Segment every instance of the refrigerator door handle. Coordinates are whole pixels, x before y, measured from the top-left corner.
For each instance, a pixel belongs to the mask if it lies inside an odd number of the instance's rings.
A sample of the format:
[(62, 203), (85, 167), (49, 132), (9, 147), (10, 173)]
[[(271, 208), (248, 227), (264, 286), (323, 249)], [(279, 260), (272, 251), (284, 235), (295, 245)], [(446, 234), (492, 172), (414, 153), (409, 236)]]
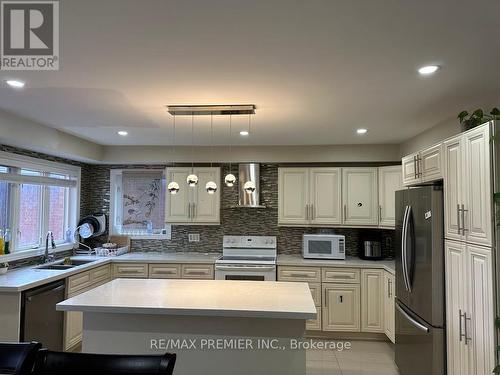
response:
[(402, 265), (403, 277), (405, 285), (405, 289), (409, 292), (409, 286), (407, 276), (407, 260), (406, 256), (407, 234), (407, 226), (408, 220), (409, 206), (406, 206), (403, 220), (402, 237)]
[(417, 328), (427, 333), (429, 333), (429, 328), (415, 320), (399, 306), (398, 302), (396, 305), (396, 307), (401, 314), (413, 325)]
[[(412, 207), (408, 205), (408, 210), (406, 223), (405, 238), (406, 236), (405, 243), (405, 271), (406, 269), (405, 275), (408, 287), (408, 290), (411, 294), (412, 290), (410, 277), (410, 273), (408, 267), (407, 259), (408, 255), (407, 248), (407, 239), (409, 227), (410, 220), (410, 216), (412, 211)], [(413, 249), (412, 247), (412, 251), (413, 253)]]

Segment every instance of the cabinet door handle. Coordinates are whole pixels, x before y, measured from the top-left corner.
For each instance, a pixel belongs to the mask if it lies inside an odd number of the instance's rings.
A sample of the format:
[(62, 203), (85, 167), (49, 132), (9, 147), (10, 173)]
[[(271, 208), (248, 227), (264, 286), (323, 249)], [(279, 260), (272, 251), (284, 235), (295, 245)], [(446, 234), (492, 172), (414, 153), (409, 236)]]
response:
[(462, 338), (465, 337), (462, 330), (462, 317), (466, 314), (462, 314), (462, 310), (460, 308), (459, 311), (459, 341), (462, 341)]
[(417, 163), (416, 156), (413, 157), (414, 165), (414, 177), (416, 180), (417, 176)]
[(196, 216), (196, 203), (194, 203), (192, 204), (193, 208), (193, 214), (192, 216), (194, 220)]
[(339, 299), (340, 303), (343, 303), (343, 296), (341, 295), (340, 294)]
[(310, 205), (311, 213), (311, 220), (314, 220), (315, 216), (314, 218), (314, 205), (312, 204)]
[(460, 205), (461, 204), (457, 204), (457, 227), (458, 233), (460, 236), (461, 229), (460, 220), (461, 222), (460, 210), (461, 212)]
[(324, 304), (325, 309), (328, 305), (328, 292), (326, 288), (325, 290), (324, 303)]
[(390, 299), (392, 296), (392, 282), (389, 278), (388, 283), (388, 298)]
[(465, 219), (465, 212), (468, 212), (468, 210), (466, 210), (464, 205), (462, 203), (461, 207), (462, 223), (462, 233), (463, 235), (467, 234), (465, 232), (469, 230), (467, 228), (466, 230)]
[(465, 345), (468, 345), (468, 342), (472, 341), (472, 338), (468, 337), (468, 326), (467, 322), (469, 321), (470, 323), (471, 319), (471, 316), (467, 317), (467, 313), (465, 311), (463, 315), (464, 319), (464, 333)]
[(382, 205), (379, 205), (379, 220), (381, 223), (382, 219)]
[(347, 219), (347, 207), (345, 203), (344, 205), (344, 221), (348, 220)]

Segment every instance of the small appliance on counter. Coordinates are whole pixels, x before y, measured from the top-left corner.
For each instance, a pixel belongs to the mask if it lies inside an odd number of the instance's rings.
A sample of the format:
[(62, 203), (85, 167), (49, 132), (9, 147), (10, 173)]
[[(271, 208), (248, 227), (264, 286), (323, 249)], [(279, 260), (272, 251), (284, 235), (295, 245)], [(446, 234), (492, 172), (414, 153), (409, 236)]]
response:
[(303, 234), (303, 258), (314, 259), (326, 259), (345, 260), (345, 236), (332, 234)]
[(381, 260), (383, 259), (381, 243), (380, 241), (366, 240), (364, 241), (363, 242), (363, 247), (361, 252), (360, 253), (360, 257), (361, 259), (370, 260)]

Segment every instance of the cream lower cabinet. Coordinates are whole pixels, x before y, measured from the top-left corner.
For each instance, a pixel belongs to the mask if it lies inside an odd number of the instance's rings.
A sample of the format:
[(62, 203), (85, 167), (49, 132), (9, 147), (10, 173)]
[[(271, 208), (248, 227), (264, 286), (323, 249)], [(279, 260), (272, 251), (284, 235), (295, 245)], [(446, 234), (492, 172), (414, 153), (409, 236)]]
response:
[(342, 173), (343, 223), (347, 225), (372, 226), (378, 225), (379, 219), (378, 190), (377, 168), (343, 168)]
[[(68, 277), (66, 281), (67, 298), (71, 298), (101, 285), (111, 280), (111, 269), (110, 265), (105, 265)], [(64, 333), (64, 350), (70, 350), (80, 343), (82, 338), (83, 317), (81, 312), (65, 312)]]
[(361, 332), (367, 332), (384, 333), (384, 308), (383, 291), (384, 271), (379, 269), (361, 269)]
[(324, 283), (322, 285), (323, 298), (322, 319), (322, 327), (324, 331), (337, 331), (360, 332), (360, 284), (346, 284)]
[(495, 364), (493, 287), (492, 268), (492, 256), (490, 248), (482, 247), (454, 241), (445, 241), (446, 279), (446, 299), (447, 313), (446, 320), (448, 375), (490, 375)]
[[(176, 224), (220, 224), (220, 192), (221, 188), (220, 173), (220, 168), (216, 167), (197, 167), (193, 169), (184, 167), (172, 167), (166, 169), (167, 182), (174, 181), (178, 183), (180, 188), (178, 194), (166, 194), (165, 215), (165, 219), (167, 223)], [(187, 176), (192, 172), (197, 175), (199, 179), (198, 184), (194, 187), (189, 187), (186, 182)], [(208, 181), (215, 181), (219, 188), (214, 194), (208, 194), (205, 189), (205, 186)]]
[(395, 279), (394, 275), (384, 270), (384, 289), (383, 293), (384, 313), (384, 323), (385, 333), (387, 337), (391, 340), (391, 342), (395, 343), (395, 298), (394, 294), (395, 286)]
[(395, 218), (396, 214), (395, 209), (395, 191), (403, 189), (401, 167), (399, 166), (389, 166), (387, 167), (380, 167), (378, 170), (378, 182), (379, 204), (379, 226), (382, 227), (395, 228)]

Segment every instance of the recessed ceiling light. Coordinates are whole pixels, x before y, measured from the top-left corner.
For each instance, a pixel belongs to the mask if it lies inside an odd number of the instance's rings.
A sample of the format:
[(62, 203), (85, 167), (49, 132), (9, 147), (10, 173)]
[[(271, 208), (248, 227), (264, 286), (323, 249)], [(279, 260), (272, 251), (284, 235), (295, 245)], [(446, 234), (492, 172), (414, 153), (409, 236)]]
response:
[(24, 81), (16, 80), (7, 80), (6, 82), (10, 87), (15, 88), (23, 88), (25, 86), (25, 82)]
[(418, 69), (419, 74), (424, 75), (429, 75), (434, 73), (441, 68), (437, 65), (427, 65), (429, 66), (424, 66)]
[(128, 134), (128, 132), (126, 131), (118, 131), (118, 133), (117, 131), (118, 135), (123, 136), (127, 136)]
[(361, 134), (366, 134), (368, 130), (363, 128), (358, 129), (356, 130), (357, 134), (363, 135)]
[(248, 136), (249, 134), (249, 132), (247, 131), (240, 131), (240, 135), (243, 136)]

